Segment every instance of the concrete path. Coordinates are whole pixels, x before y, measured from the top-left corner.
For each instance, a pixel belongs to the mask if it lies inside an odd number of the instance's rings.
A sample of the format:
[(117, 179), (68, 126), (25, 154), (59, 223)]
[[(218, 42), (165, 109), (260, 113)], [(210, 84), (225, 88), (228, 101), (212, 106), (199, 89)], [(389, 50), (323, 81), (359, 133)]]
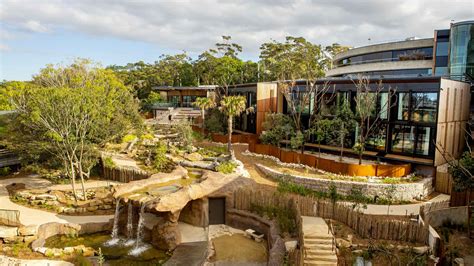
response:
[(30, 260), (13, 258), (0, 255), (0, 265), (5, 266), (36, 266), (74, 266), (74, 264), (65, 261), (47, 260)]
[(232, 144), (234, 151), (236, 159), (237, 159), (242, 162), (245, 168), (249, 173), (252, 178), (253, 179), (258, 183), (267, 185), (272, 186), (277, 186), (277, 183), (267, 178), (257, 170), (257, 167), (256, 167), (252, 157), (242, 155), (242, 153), (248, 150), (248, 144)]
[(334, 237), (330, 231), (329, 233), (328, 226), (322, 218), (318, 217), (314, 217), (302, 216), (303, 224), (302, 226), (304, 243), (304, 265), (337, 265), (337, 258), (335, 246), (333, 250), (333, 243)]
[(190, 266), (201, 266), (205, 261), (207, 257), (208, 251), (208, 241), (203, 241), (201, 242), (196, 242), (180, 244), (174, 251), (172, 257), (163, 265), (168, 266), (179, 266), (183, 265)]
[[(76, 216), (62, 215), (37, 209), (30, 208), (14, 203), (10, 200), (6, 186), (13, 183), (24, 183), (27, 188), (38, 188), (53, 187), (49, 181), (33, 175), (32, 176), (4, 179), (0, 181), (0, 209), (15, 210), (20, 210), (20, 222), (24, 225), (39, 225), (50, 222), (67, 223), (73, 223), (80, 224), (94, 222), (106, 222), (113, 218), (113, 215), (82, 216)], [(91, 183), (91, 186), (99, 184), (100, 183)], [(62, 184), (57, 186), (63, 186)]]
[[(375, 215), (397, 215), (401, 216), (410, 215), (418, 215), (421, 206), (430, 203), (434, 202), (449, 201), (451, 196), (444, 194), (440, 194), (435, 197), (425, 202), (417, 203), (413, 204), (395, 205), (391, 205), (388, 210), (388, 205), (380, 205), (368, 204), (366, 209), (360, 209), (363, 213)], [(389, 209), (389, 213), (387, 213), (388, 211)], [(351, 203), (346, 203), (349, 204)]]
[(200, 242), (207, 241), (207, 237), (208, 233), (206, 229), (206, 228), (191, 225), (183, 222), (179, 222), (178, 227), (181, 233), (181, 243), (185, 243)]

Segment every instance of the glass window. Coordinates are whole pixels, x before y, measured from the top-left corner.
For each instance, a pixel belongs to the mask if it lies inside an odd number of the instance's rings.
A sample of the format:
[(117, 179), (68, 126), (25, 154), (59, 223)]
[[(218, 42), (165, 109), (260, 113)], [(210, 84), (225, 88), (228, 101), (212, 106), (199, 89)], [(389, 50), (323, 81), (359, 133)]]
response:
[(439, 76), (443, 76), (448, 74), (448, 67), (435, 67), (435, 75)]
[(412, 126), (395, 125), (393, 129), (392, 136), (392, 151), (395, 152), (411, 153), (413, 152), (414, 144), (414, 127)]
[(397, 119), (400, 120), (408, 120), (409, 118), (409, 103), (410, 105), (409, 98), (409, 93), (398, 93), (398, 112)]
[(388, 111), (389, 105), (390, 107), (388, 94), (387, 92), (383, 92), (378, 95), (377, 106), (377, 111), (380, 115), (380, 119), (387, 119), (388, 117)]
[(386, 137), (386, 126), (382, 124), (378, 127), (374, 129), (372, 134), (367, 138), (366, 144), (368, 149), (372, 149), (382, 151), (386, 150), (385, 149), (387, 135)]
[(179, 98), (181, 97), (177, 96), (168, 96), (168, 102), (172, 103), (174, 106), (178, 106), (179, 104)]
[(436, 47), (436, 56), (448, 56), (448, 49), (449, 43), (447, 42), (437, 42)]
[(437, 106), (437, 93), (412, 93), (412, 115), (411, 120), (417, 122), (436, 122)]
[(415, 153), (421, 155), (429, 155), (429, 151), (431, 135), (430, 136), (431, 131), (431, 127), (418, 127), (417, 130), (417, 139)]

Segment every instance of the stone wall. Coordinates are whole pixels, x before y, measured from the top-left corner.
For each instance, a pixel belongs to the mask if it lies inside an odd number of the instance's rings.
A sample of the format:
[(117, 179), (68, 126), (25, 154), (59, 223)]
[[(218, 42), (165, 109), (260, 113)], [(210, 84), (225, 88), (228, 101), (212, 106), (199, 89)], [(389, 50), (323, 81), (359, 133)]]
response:
[(202, 198), (204, 199), (199, 199), (191, 201), (183, 208), (180, 214), (179, 221), (180, 221), (196, 226), (200, 227), (204, 227), (208, 225), (208, 202), (207, 198)]
[[(334, 180), (285, 174), (274, 170), (268, 167), (256, 163), (257, 168), (268, 177), (277, 180), (285, 178), (297, 184), (304, 185), (305, 187), (319, 191), (326, 191), (333, 182), (337, 187), (337, 192), (346, 195), (354, 188), (361, 189), (364, 195), (371, 197), (376, 197), (374, 196), (382, 197), (387, 187), (391, 186), (390, 184), (378, 183), (359, 182), (338, 180)], [(396, 189), (394, 198), (400, 200), (407, 200), (422, 199), (428, 196), (433, 191), (432, 182), (432, 178), (425, 178), (419, 182), (395, 184)]]
[(468, 211), (467, 206), (462, 206), (460, 207), (455, 207), (435, 210), (431, 211), (425, 215), (425, 219), (428, 224), (434, 227), (442, 226), (444, 222), (449, 222), (453, 224), (460, 225), (466, 224), (468, 217)]
[(227, 217), (226, 224), (232, 227), (240, 229), (245, 230), (250, 228), (255, 230), (264, 234), (267, 240), (269, 252), (268, 265), (281, 265), (285, 254), (285, 247), (283, 239), (280, 236), (280, 232), (278, 227), (274, 221), (270, 221), (249, 212), (233, 209), (227, 209)]

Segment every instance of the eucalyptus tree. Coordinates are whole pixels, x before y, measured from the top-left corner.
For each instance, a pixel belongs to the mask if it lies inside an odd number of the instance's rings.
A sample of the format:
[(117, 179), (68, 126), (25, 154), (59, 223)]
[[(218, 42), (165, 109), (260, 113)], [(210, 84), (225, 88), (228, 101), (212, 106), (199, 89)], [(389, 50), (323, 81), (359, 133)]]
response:
[[(296, 136), (303, 136), (303, 142), (308, 137), (302, 125), (302, 118), (304, 114), (309, 114), (309, 124), (308, 128), (311, 128), (311, 124), (316, 122), (318, 110), (318, 102), (322, 96), (330, 91), (331, 87), (329, 83), (318, 84), (317, 80), (324, 76), (324, 72), (327, 67), (327, 57), (320, 45), (314, 44), (301, 37), (295, 37), (287, 36), (285, 42), (272, 41), (262, 44), (260, 48), (261, 52), (261, 62), (265, 67), (264, 73), (271, 79), (278, 80), (279, 87), (286, 100), (290, 114), (293, 120), (296, 130)], [(301, 151), (304, 152), (304, 143), (301, 144)], [(299, 80), (303, 80), (303, 85), (298, 85)]]
[(359, 158), (359, 164), (362, 164), (362, 158), (366, 145), (368, 139), (381, 124), (381, 120), (388, 115), (388, 109), (391, 108), (396, 100), (391, 99), (397, 96), (391, 88), (385, 89), (381, 81), (376, 82), (372, 89), (371, 86), (370, 77), (359, 75), (357, 79), (353, 81), (356, 87), (355, 108), (357, 119), (358, 128), (357, 133), (357, 140), (354, 149), (358, 154)]
[[(137, 103), (130, 92), (111, 70), (107, 70), (86, 60), (76, 60), (73, 64), (66, 66), (57, 66), (49, 65), (42, 69), (38, 75), (34, 76), (32, 83), (12, 97), (12, 103), (17, 112), (10, 129), (16, 130), (15, 134), (11, 134), (11, 141), (14, 147), (40, 152), (46, 152), (52, 155), (61, 164), (71, 180), (73, 191), (77, 201), (76, 184), (76, 178), (80, 177), (84, 200), (86, 196), (84, 185), (84, 179), (89, 177), (91, 169), (99, 157), (99, 148), (107, 142), (120, 138), (127, 130), (140, 125)], [(25, 138), (30, 141), (24, 143)]]
[(224, 96), (220, 102), (220, 110), (227, 116), (228, 126), (228, 142), (227, 146), (229, 153), (232, 149), (231, 145), (233, 128), (233, 117), (238, 116), (243, 113), (246, 109), (246, 98), (243, 96)]

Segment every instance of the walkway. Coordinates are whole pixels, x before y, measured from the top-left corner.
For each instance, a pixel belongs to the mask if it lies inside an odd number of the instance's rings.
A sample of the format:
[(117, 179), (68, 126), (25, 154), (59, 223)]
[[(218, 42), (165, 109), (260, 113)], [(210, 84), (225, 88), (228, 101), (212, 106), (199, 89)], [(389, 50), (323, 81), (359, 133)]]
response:
[[(0, 209), (15, 210), (20, 210), (20, 222), (24, 225), (36, 225), (38, 226), (42, 224), (51, 222), (64, 223), (71, 223), (80, 224), (94, 222), (106, 222), (113, 218), (113, 215), (80, 216), (61, 215), (54, 213), (32, 208), (30, 208), (14, 203), (10, 200), (6, 186), (7, 186), (13, 183), (24, 183), (27, 188), (43, 188), (47, 187), (54, 188), (63, 188), (65, 185), (52, 186), (50, 181), (40, 178), (34, 175), (32, 175), (25, 177), (19, 177), (0, 180)], [(91, 182), (91, 184), (86, 183), (86, 187), (93, 187), (103, 183), (97, 183)]]
[(337, 258), (335, 246), (333, 250), (333, 244), (334, 236), (329, 232), (327, 223), (323, 219), (318, 217), (314, 217), (302, 216), (303, 224), (302, 226), (304, 242), (304, 265), (337, 265)]
[(181, 265), (194, 266), (198, 266), (203, 265), (207, 257), (208, 251), (208, 241), (202, 241), (200, 242), (192, 242), (181, 244), (174, 250), (173, 255), (164, 265), (167, 266), (176, 266)]
[(258, 171), (254, 161), (253, 162), (253, 157), (247, 156), (242, 155), (242, 153), (246, 151), (248, 148), (248, 144), (232, 144), (232, 145), (236, 159), (240, 161), (244, 164), (245, 169), (249, 172), (250, 176), (258, 183), (273, 186), (277, 186), (277, 183), (269, 179), (268, 179), (262, 174)]

